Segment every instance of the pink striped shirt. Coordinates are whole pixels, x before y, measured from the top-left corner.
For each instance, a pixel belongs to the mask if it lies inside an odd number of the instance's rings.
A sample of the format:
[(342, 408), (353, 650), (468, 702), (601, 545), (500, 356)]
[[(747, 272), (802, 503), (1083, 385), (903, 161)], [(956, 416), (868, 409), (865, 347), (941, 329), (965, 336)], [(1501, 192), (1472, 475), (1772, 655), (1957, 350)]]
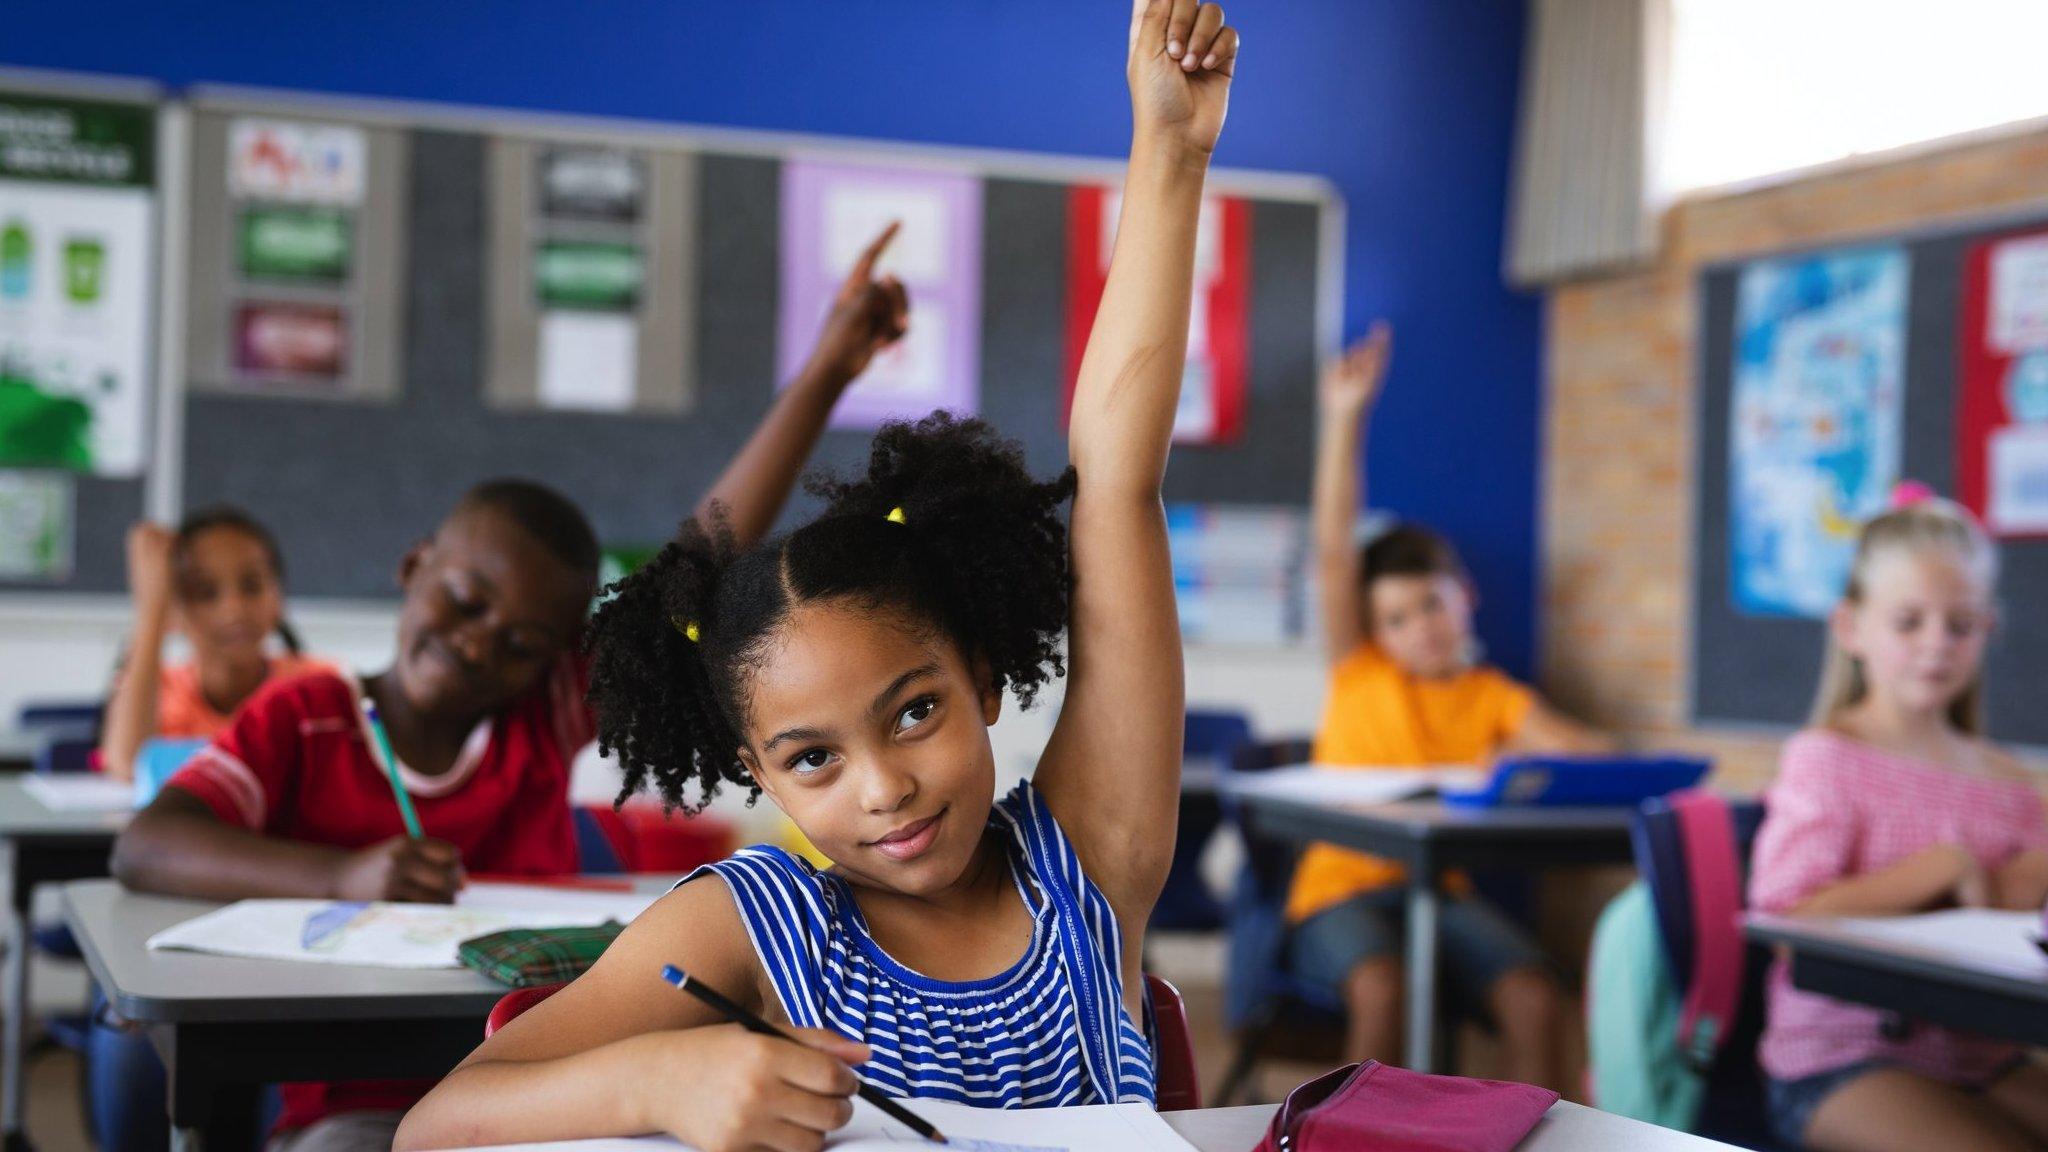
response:
[[(1808, 729), (1786, 742), (1752, 859), (1750, 906), (1760, 912), (1786, 912), (1832, 882), (1885, 868), (1935, 844), (1961, 844), (1987, 868), (1996, 868), (2022, 849), (2048, 846), (2048, 819), (2039, 793), (2028, 782), (1968, 775), (1933, 763), (1900, 756), (1825, 729)], [(1979, 1085), (2022, 1051), (2018, 1046), (1913, 1022), (1901, 1040), (1888, 1039), (1879, 1031), (1886, 1015), (1878, 1010), (1797, 990), (1782, 960), (1773, 964), (1767, 984), (1767, 1023), (1758, 1058), (1769, 1075), (1782, 1080), (1803, 1078), (1871, 1059), (1887, 1061), (1951, 1083)]]

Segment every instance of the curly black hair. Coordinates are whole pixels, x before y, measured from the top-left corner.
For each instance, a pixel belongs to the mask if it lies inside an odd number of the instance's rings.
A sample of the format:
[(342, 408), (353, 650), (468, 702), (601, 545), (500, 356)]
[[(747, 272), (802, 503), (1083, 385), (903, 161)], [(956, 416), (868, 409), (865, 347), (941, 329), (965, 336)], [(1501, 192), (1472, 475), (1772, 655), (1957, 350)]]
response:
[(615, 756), (625, 772), (621, 800), (652, 782), (665, 804), (695, 811), (727, 784), (759, 791), (739, 760), (749, 707), (748, 678), (792, 609), (808, 602), (843, 601), (949, 640), (1027, 708), (1050, 677), (1065, 674), (1059, 644), (1068, 621), (1069, 569), (1062, 505), (1075, 491), (1073, 469), (1046, 483), (1030, 476), (1020, 447), (980, 420), (936, 412), (919, 421), (886, 424), (875, 437), (865, 473), (852, 478), (812, 477), (805, 488), (827, 504), (812, 522), (742, 553), (722, 518), (685, 520), (676, 537), (640, 569), (612, 586), (585, 636), (591, 660), (589, 693), (602, 752)]

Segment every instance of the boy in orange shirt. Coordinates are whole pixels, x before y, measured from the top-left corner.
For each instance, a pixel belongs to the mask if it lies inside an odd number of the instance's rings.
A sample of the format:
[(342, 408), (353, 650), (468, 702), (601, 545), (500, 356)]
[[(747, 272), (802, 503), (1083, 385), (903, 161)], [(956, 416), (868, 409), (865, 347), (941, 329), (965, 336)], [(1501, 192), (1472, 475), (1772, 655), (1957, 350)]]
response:
[[(1477, 660), (1471, 617), (1475, 601), (1466, 572), (1450, 544), (1423, 527), (1403, 524), (1359, 547), (1353, 535), (1362, 493), (1362, 430), (1384, 378), (1391, 334), (1383, 322), (1324, 373), (1313, 504), (1323, 623), (1333, 679), (1313, 754), (1318, 764), (1381, 770), (1449, 764), (1485, 764), (1502, 752), (1609, 752), (1613, 742), (1555, 712), (1527, 687)], [(1286, 911), (1295, 930), (1290, 960), (1300, 977), (1339, 989), (1347, 1009), (1347, 1059), (1395, 1060), (1402, 1046), (1402, 869), (1395, 863), (1319, 843), (1308, 848), (1297, 868)], [(1562, 993), (1534, 943), (1498, 910), (1471, 894), (1463, 877), (1453, 875), (1439, 923), (1441, 954), (1458, 999), (1483, 1010), (1499, 1031), (1512, 1079), (1562, 1088)]]

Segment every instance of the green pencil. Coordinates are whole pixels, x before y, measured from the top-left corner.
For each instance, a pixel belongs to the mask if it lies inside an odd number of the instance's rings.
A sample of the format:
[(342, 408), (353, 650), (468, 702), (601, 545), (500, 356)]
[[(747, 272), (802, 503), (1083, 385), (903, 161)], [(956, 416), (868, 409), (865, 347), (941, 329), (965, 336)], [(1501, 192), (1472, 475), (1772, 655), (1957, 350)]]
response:
[(399, 775), (397, 759), (374, 701), (366, 695), (362, 699), (361, 707), (373, 735), (387, 780), (392, 790), (404, 824), (410, 837), (417, 839), (424, 838), (423, 830), (408, 794)]

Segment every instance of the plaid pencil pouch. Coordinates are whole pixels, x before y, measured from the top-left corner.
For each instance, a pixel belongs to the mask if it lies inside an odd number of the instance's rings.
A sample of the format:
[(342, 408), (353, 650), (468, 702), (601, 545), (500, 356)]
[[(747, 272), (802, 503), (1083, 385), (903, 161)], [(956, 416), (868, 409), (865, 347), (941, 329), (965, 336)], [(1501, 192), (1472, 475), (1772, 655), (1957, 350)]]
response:
[(461, 964), (513, 989), (567, 982), (590, 968), (625, 926), (615, 921), (596, 926), (504, 930), (464, 941), (457, 947)]

